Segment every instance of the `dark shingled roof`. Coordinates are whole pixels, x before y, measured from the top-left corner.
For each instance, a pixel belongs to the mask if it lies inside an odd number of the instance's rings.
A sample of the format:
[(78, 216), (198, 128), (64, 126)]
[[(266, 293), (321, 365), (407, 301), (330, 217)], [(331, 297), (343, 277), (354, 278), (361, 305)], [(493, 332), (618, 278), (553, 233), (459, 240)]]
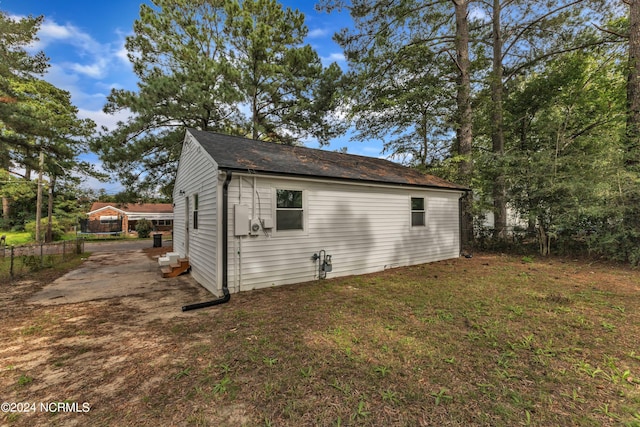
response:
[(458, 185), (432, 175), (424, 174), (418, 171), (384, 159), (375, 158), (296, 146), (283, 145), (217, 133), (187, 129), (217, 163), (221, 170), (242, 171), (252, 171), (258, 173), (271, 173), (296, 176), (329, 178), (378, 183), (441, 188), (459, 190), (467, 190), (465, 186)]

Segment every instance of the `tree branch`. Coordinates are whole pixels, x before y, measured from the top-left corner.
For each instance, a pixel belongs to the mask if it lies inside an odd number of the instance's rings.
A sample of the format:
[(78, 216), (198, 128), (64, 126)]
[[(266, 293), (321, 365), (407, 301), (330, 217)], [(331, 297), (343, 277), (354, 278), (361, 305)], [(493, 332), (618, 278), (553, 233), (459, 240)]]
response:
[(583, 2), (585, 0), (574, 0), (574, 1), (558, 8), (550, 11), (547, 13), (542, 15), (530, 22), (522, 28), (520, 32), (516, 35), (513, 41), (509, 45), (505, 47), (502, 58), (501, 57), (502, 61), (507, 56), (509, 51), (513, 48), (523, 35), (531, 28), (548, 17), (562, 10)]
[(613, 35), (622, 39), (629, 39), (629, 35), (621, 34), (612, 30), (611, 30), (604, 28), (601, 27), (596, 24), (592, 24), (594, 27), (603, 32)]
[(612, 42), (608, 40), (600, 40), (600, 41), (588, 43), (582, 45), (550, 52), (544, 54), (522, 64), (513, 70), (505, 76), (505, 82), (509, 81), (512, 78), (516, 75), (522, 70), (533, 65), (538, 62), (544, 59), (554, 56), (576, 51), (590, 47), (599, 46), (608, 43)]

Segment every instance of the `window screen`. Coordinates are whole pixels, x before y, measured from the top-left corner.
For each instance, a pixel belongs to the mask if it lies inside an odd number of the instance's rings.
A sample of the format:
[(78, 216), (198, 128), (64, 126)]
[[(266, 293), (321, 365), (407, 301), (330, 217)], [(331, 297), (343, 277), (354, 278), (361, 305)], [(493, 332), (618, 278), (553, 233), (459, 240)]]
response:
[(425, 226), (426, 223), (425, 218), (425, 202), (424, 198), (417, 198), (411, 197), (411, 226)]
[(277, 203), (276, 210), (276, 230), (303, 230), (303, 192), (300, 190), (284, 190), (278, 189), (276, 192)]

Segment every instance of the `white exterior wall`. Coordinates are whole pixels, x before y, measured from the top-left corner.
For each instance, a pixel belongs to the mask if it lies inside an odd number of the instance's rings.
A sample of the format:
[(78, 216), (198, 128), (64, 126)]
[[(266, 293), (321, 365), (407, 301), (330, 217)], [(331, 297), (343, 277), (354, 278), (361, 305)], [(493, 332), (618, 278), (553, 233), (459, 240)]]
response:
[[(387, 268), (425, 263), (459, 256), (459, 191), (450, 191), (361, 185), (345, 183), (234, 174), (229, 187), (229, 243), (228, 252), (230, 293), (278, 285), (310, 281), (318, 278), (318, 262), (312, 260), (312, 255), (323, 249), (332, 257), (334, 271), (327, 273), (327, 278), (374, 272)], [(303, 190), (305, 227), (303, 232), (277, 232), (275, 228), (275, 189)], [(253, 236), (234, 236), (234, 207), (237, 203), (248, 207), (249, 216), (272, 220), (274, 228)], [(426, 227), (411, 227), (411, 197), (425, 197)]]
[[(507, 212), (506, 224), (508, 232), (512, 232), (514, 228), (518, 227), (525, 230), (528, 226), (528, 221), (520, 217), (515, 209), (507, 205), (506, 214)], [(482, 225), (487, 228), (493, 229), (495, 225), (494, 213), (491, 211), (485, 213), (485, 218)]]
[[(195, 280), (214, 294), (219, 294), (218, 277), (218, 235), (217, 231), (219, 227), (218, 202), (218, 168), (216, 163), (196, 141), (191, 135), (187, 133), (180, 158), (173, 195), (174, 207), (174, 223), (173, 250), (179, 253), (181, 257), (188, 257), (191, 265), (191, 273)], [(193, 228), (194, 194), (198, 194), (199, 203), (198, 216), (198, 229)]]

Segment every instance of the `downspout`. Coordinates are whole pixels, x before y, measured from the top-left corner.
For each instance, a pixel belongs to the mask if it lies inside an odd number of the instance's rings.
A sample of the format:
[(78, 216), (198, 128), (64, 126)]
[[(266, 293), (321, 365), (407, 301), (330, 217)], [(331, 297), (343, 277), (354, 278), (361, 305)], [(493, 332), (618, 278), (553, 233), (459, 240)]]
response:
[(227, 170), (225, 180), (223, 184), (222, 227), (223, 232), (222, 235), (222, 285), (223, 297), (214, 300), (187, 305), (182, 307), (183, 312), (191, 310), (209, 307), (222, 304), (229, 302), (231, 297), (228, 288), (228, 187), (232, 177), (232, 172)]
[(466, 258), (473, 258), (472, 250), (468, 252), (464, 250), (464, 238), (466, 237), (469, 242), (473, 237), (468, 235), (469, 230), (463, 230), (464, 225), (466, 222), (463, 218), (464, 214), (463, 209), (463, 198), (467, 196), (470, 190), (465, 190), (465, 192), (461, 194), (458, 200), (459, 222), (459, 247), (460, 255)]
[(464, 235), (463, 226), (463, 216), (462, 207), (463, 209), (462, 199), (466, 194), (467, 193), (462, 193), (459, 198), (458, 201), (458, 213), (459, 213), (458, 217), (459, 243), (459, 252), (462, 256), (463, 250), (463, 239)]

